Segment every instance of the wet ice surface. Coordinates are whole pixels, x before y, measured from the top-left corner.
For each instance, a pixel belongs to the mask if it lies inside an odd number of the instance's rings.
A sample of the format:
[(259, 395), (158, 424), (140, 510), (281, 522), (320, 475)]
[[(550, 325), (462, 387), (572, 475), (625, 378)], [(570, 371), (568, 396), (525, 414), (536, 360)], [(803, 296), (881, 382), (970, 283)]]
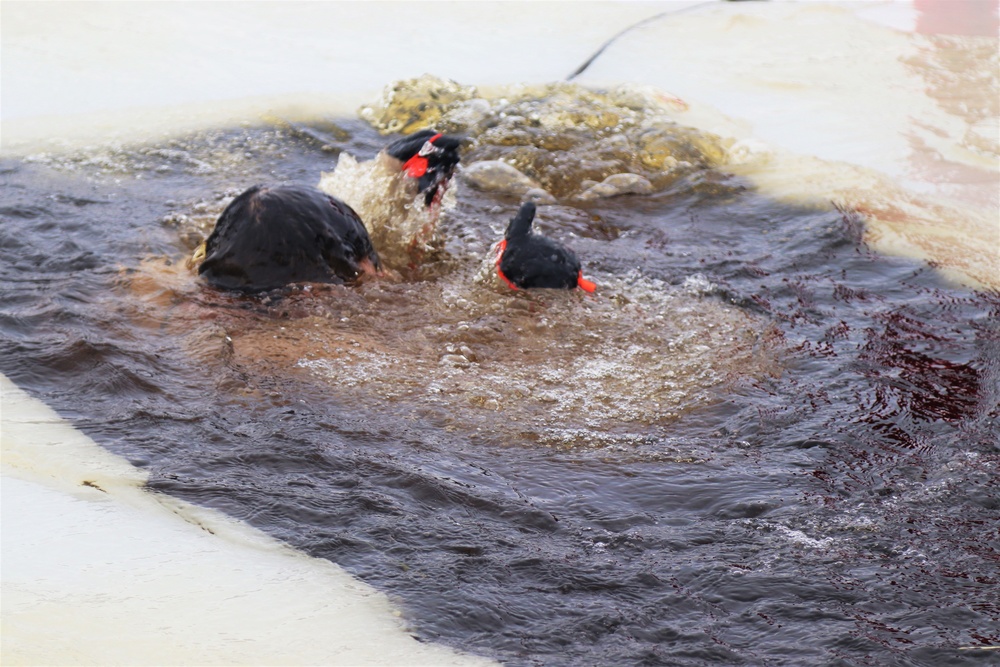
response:
[(424, 275), (352, 288), (315, 286), (258, 300), (221, 294), (200, 286), (183, 263), (229, 197), (253, 182), (287, 180), (315, 183), (341, 150), (368, 161), (386, 141), (361, 123), (329, 120), (203, 133), (155, 146), (96, 148), (68, 156), (42, 155), (4, 161), (2, 370), (110, 448), (149, 469), (152, 488), (228, 512), (314, 555), (330, 558), (390, 593), (403, 606), (417, 633), (517, 664), (768, 663), (976, 664), (984, 656), (957, 648), (997, 643), (997, 419), (1000, 304), (994, 295), (947, 287), (919, 262), (877, 257), (859, 243), (859, 221), (835, 210), (804, 210), (770, 202), (707, 161), (641, 195), (578, 200), (582, 187), (560, 188), (531, 173), (558, 201), (540, 207), (539, 229), (575, 247), (599, 293), (512, 293), (491, 280), (487, 254), (516, 208), (517, 196), (458, 184), (456, 205), (440, 221), (445, 253)]

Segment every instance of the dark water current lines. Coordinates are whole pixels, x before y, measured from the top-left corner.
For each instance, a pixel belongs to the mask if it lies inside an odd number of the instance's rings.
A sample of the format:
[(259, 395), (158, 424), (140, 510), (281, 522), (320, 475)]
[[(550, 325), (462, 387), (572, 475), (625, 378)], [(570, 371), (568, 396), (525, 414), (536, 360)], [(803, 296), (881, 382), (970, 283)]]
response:
[[(745, 318), (768, 362), (744, 373), (735, 370), (666, 417), (623, 388), (620, 401), (643, 409), (620, 433), (594, 415), (531, 413), (520, 431), (483, 404), (425, 402), (420, 390), (378, 397), (393, 387), (360, 383), (359, 375), (379, 371), (346, 358), (327, 376), (304, 372), (294, 356), (310, 343), (300, 322), (353, 320), (381, 328), (379, 343), (398, 339), (379, 313), (405, 313), (405, 303), (421, 299), (429, 318), (452, 324), (436, 296), (464, 291), (473, 272), (461, 257), (484, 256), (518, 202), (458, 185), (458, 202), (442, 221), (454, 267), (388, 288), (257, 298), (212, 295), (181, 268), (194, 243), (191, 220), (212, 220), (224, 198), (255, 182), (316, 182), (341, 150), (369, 160), (387, 140), (359, 122), (334, 120), (207, 132), (157, 143), (5, 158), (0, 165), (0, 370), (104, 446), (150, 472), (150, 489), (228, 513), (316, 557), (329, 559), (392, 596), (421, 640), (438, 641), (514, 665), (980, 665), (995, 661), (1000, 637), (999, 493), (1000, 297), (948, 285), (921, 262), (873, 255), (861, 242), (860, 223), (847, 212), (799, 208), (771, 201), (726, 173), (694, 173), (663, 192), (580, 204), (575, 213), (541, 207), (549, 232), (574, 246), (594, 280), (619, 287), (590, 297), (624, 310), (631, 287), (680, 297)], [(486, 294), (492, 337), (469, 338), (486, 357), (503, 345), (515, 310), (519, 327), (538, 319), (571, 332), (588, 300), (562, 301), (497, 292)], [(241, 353), (238, 337), (247, 332), (275, 341), (274, 355)], [(511, 362), (495, 353), (490, 377), (501, 378)], [(646, 391), (651, 378), (637, 367), (636, 393)], [(292, 356), (282, 331), (299, 334)], [(521, 365), (518, 380), (538, 392)], [(546, 439), (567, 429), (582, 436)]]

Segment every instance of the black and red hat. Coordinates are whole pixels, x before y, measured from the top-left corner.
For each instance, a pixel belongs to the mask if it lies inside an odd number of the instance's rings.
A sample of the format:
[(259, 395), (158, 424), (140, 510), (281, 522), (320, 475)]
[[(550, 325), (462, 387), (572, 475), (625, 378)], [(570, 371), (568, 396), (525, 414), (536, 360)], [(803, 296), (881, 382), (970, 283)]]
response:
[(429, 206), (433, 203), (439, 202), (460, 160), (458, 149), (462, 140), (457, 137), (443, 134), (431, 129), (417, 131), (386, 146), (385, 153), (400, 161), (402, 171), (411, 178), (418, 179), (418, 191), (425, 195), (425, 205)]
[(583, 278), (581, 264), (575, 253), (570, 249), (549, 238), (533, 233), (531, 229), (536, 212), (536, 205), (530, 201), (522, 204), (516, 216), (510, 221), (503, 240), (499, 241), (496, 260), (497, 274), (512, 289), (548, 288), (567, 289), (579, 288), (593, 293), (597, 287), (594, 283)]

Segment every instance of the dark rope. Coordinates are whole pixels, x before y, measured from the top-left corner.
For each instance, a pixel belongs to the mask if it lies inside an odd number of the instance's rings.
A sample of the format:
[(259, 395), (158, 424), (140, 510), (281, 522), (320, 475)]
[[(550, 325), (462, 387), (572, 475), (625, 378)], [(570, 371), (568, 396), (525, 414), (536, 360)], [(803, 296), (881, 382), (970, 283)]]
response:
[(583, 72), (614, 42), (627, 33), (635, 29), (670, 15), (675, 15), (717, 4), (713, 1), (679, 9), (662, 12), (639, 21), (627, 27), (620, 31), (608, 40), (592, 55), (580, 66), (565, 79), (571, 81)]

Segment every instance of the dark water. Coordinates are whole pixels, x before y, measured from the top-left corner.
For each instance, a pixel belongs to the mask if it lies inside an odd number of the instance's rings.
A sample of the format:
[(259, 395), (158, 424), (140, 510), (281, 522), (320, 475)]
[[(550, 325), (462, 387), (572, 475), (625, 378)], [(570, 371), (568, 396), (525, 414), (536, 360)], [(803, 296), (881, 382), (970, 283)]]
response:
[[(766, 200), (735, 179), (710, 171), (694, 172), (659, 194), (588, 203), (579, 215), (551, 209), (549, 232), (570, 240), (604, 290), (595, 300), (498, 294), (472, 284), (479, 262), (517, 202), (462, 188), (445, 224), (454, 261), (423, 281), (286, 295), (266, 303), (214, 294), (178, 268), (193, 246), (190, 218), (210, 219), (226, 195), (258, 181), (315, 181), (340, 149), (370, 159), (385, 140), (362, 124), (333, 122), (209, 132), (155, 145), (2, 160), (0, 370), (112, 451), (149, 470), (151, 488), (233, 515), (313, 555), (330, 559), (383, 590), (403, 607), (416, 635), (515, 664), (944, 665), (989, 664), (998, 654), (961, 648), (1000, 644), (1000, 423), (1000, 296), (949, 286), (919, 262), (875, 256), (861, 244), (857, 220), (834, 210), (804, 210)], [(708, 358), (665, 349), (599, 403), (578, 411), (512, 406), (512, 395), (498, 389), (496, 410), (438, 395), (419, 382), (404, 392), (405, 374), (384, 369), (383, 382), (358, 376), (379, 371), (344, 357), (323, 376), (296, 365), (307, 345), (307, 329), (338, 331), (371, 352), (413, 344), (414, 301), (439, 329), (476, 317), (493, 329), (462, 338), (493, 370), (458, 370), (433, 381), (465, 377), (501, 385), (506, 367), (526, 384), (540, 358), (528, 323), (548, 316), (560, 332), (545, 340), (554, 356), (558, 340), (610, 316), (603, 338), (610, 346), (659, 346), (654, 324), (620, 314), (630, 293), (651, 288), (667, 295), (658, 307), (697, 310), (710, 319), (668, 319), (667, 328), (691, 323), (699, 340), (718, 325), (756, 333), (750, 344), (708, 344)], [(683, 395), (659, 414), (647, 383), (674, 356), (686, 365)], [(448, 319), (463, 286), (480, 290), (479, 303)], [(716, 286), (692, 297), (683, 285), (699, 273)], [(403, 370), (424, 368), (420, 350), (400, 356)], [(511, 344), (537, 361), (516, 365)], [(446, 340), (421, 332), (431, 349)], [(327, 347), (347, 338), (320, 338)]]

